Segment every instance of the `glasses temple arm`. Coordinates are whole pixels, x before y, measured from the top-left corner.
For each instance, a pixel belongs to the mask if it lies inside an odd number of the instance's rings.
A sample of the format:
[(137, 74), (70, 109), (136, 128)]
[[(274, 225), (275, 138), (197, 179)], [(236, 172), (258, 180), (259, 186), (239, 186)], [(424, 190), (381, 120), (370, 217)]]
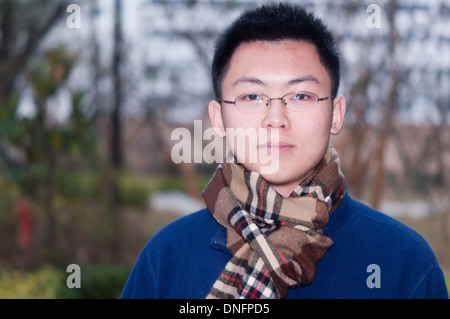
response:
[(237, 102), (233, 101), (230, 101), (224, 100), (220, 98), (218, 98), (217, 101), (220, 102), (231, 104), (235, 104)]

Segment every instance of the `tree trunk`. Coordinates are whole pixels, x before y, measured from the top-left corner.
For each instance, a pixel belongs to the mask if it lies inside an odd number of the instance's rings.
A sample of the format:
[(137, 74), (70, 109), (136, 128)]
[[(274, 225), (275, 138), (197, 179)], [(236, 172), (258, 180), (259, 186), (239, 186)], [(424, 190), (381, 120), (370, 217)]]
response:
[(386, 102), (384, 105), (381, 127), (380, 138), (375, 153), (375, 173), (372, 190), (373, 190), (371, 204), (373, 208), (378, 209), (382, 200), (384, 185), (385, 151), (388, 143), (389, 135), (393, 130), (392, 129), (393, 124), (397, 99), (397, 94), (399, 79), (397, 67), (396, 54), (397, 31), (395, 25), (395, 18), (397, 7), (396, 0), (391, 0), (389, 3), (388, 15), (389, 29), (389, 41), (388, 45), (389, 55), (389, 69), (391, 82)]
[(114, 88), (114, 106), (111, 115), (111, 162), (112, 166), (111, 195), (111, 217), (112, 226), (111, 249), (112, 259), (117, 262), (120, 258), (120, 249), (119, 245), (120, 241), (119, 213), (120, 199), (120, 191), (118, 178), (122, 163), (121, 123), (122, 93), (121, 72), (120, 72), (122, 53), (122, 36), (121, 13), (121, 0), (115, 0), (115, 16), (114, 39), (113, 66), (112, 64)]

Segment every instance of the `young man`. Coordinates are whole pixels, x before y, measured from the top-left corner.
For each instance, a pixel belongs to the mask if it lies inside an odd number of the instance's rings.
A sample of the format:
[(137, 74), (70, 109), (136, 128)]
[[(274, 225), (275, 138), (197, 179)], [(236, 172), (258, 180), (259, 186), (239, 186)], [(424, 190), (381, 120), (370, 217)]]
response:
[[(234, 160), (220, 165), (203, 193), (207, 208), (171, 223), (152, 237), (142, 251), (123, 291), (121, 298), (448, 298), (443, 274), (430, 247), (416, 232), (395, 220), (356, 201), (347, 194), (336, 151), (329, 143), (330, 134), (338, 134), (343, 125), (346, 106), (344, 96), (338, 96), (340, 62), (332, 36), (322, 22), (299, 7), (283, 4), (262, 6), (246, 12), (230, 26), (218, 40), (212, 67), (213, 86), (217, 99), (209, 103), (209, 114), (217, 135), (228, 138), (233, 129), (252, 130), (265, 129), (270, 137), (258, 140), (254, 150), (240, 148), (231, 143)], [(265, 171), (262, 160), (250, 161), (247, 155), (253, 151), (275, 156), (275, 171)]]

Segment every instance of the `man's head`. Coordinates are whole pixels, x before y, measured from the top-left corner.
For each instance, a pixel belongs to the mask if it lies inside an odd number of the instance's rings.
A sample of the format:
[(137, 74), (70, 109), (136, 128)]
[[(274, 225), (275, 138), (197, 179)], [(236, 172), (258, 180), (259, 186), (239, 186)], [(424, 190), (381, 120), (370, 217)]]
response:
[[(341, 96), (336, 97), (339, 78), (339, 60), (335, 51), (332, 37), (321, 22), (301, 9), (285, 5), (265, 6), (244, 13), (225, 33), (220, 39), (213, 63), (213, 76), (218, 100), (211, 101), (209, 105), (209, 114), (214, 128), (219, 136), (226, 137), (228, 145), (236, 158), (246, 169), (260, 173), (280, 194), (287, 196), (311, 173), (323, 157), (328, 147), (330, 134), (338, 134), (342, 127), (345, 113), (345, 99)], [(261, 154), (276, 155), (271, 164), (277, 171), (264, 172), (264, 163)], [(251, 161), (251, 154), (257, 154), (258, 162)], [(265, 137), (259, 134), (261, 129), (267, 132)], [(246, 138), (246, 144), (238, 143)], [(250, 141), (256, 136), (256, 143)]]
[(331, 78), (331, 96), (337, 96), (340, 79), (340, 62), (339, 55), (336, 48), (333, 36), (324, 24), (312, 14), (298, 6), (281, 3), (280, 4), (264, 5), (260, 7), (244, 12), (219, 38), (216, 43), (216, 48), (212, 65), (212, 71), (213, 89), (217, 98), (222, 98), (222, 83), (229, 66), (232, 57), (235, 51), (241, 44), (256, 41), (277, 41), (284, 40), (305, 41), (315, 46), (321, 62)]

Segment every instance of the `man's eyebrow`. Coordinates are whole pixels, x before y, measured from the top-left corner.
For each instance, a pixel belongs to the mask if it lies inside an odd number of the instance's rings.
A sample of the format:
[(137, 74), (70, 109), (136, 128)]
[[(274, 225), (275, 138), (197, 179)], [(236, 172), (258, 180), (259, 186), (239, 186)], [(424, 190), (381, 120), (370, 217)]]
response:
[(309, 82), (307, 81), (318, 83), (316, 84), (320, 84), (319, 80), (315, 77), (311, 75), (304, 75), (306, 76), (302, 76), (289, 81), (288, 84), (289, 86), (297, 84), (304, 82)]
[(243, 76), (244, 77), (241, 77), (234, 82), (233, 85), (235, 87), (243, 83), (248, 83), (255, 84), (259, 85), (266, 86), (266, 85), (263, 81), (256, 78)]
[[(243, 76), (235, 81), (233, 84), (234, 88), (235, 87), (243, 83), (248, 83), (255, 84), (263, 86), (266, 86), (266, 83), (258, 78)], [(301, 76), (293, 79), (288, 82), (286, 86), (290, 86), (304, 82), (314, 82), (318, 84), (320, 84), (319, 80), (315, 77), (312, 75), (304, 75), (306, 76)]]

